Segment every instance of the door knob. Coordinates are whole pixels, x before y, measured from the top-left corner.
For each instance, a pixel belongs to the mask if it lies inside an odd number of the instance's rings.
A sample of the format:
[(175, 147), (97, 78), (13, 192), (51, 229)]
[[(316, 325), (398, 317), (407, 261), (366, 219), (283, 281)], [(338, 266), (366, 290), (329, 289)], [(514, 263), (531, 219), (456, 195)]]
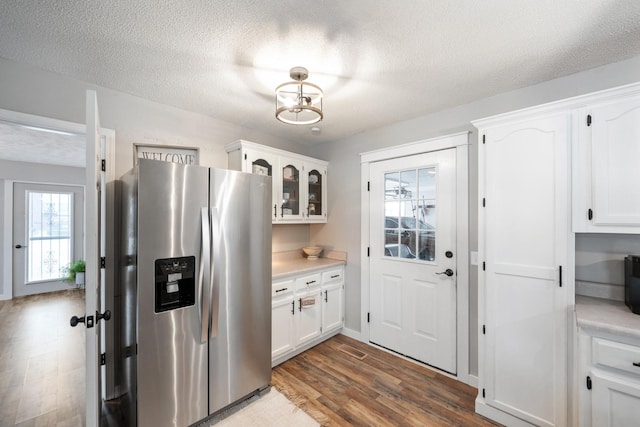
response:
[(452, 269), (446, 269), (446, 270), (442, 272), (436, 273), (434, 274), (440, 275), (444, 274), (450, 277), (454, 275), (454, 273)]
[(15, 246), (16, 249), (27, 248), (27, 246), (23, 246), (23, 245), (18, 244), (16, 245)]
[(78, 325), (78, 323), (83, 323), (85, 322), (85, 318), (83, 315), (82, 317), (72, 316), (70, 320), (70, 323), (71, 327), (74, 327)]
[(106, 321), (110, 320), (111, 316), (111, 314), (110, 310), (104, 310), (106, 311), (102, 314), (100, 314), (97, 310), (96, 313), (96, 324), (102, 319), (104, 319)]

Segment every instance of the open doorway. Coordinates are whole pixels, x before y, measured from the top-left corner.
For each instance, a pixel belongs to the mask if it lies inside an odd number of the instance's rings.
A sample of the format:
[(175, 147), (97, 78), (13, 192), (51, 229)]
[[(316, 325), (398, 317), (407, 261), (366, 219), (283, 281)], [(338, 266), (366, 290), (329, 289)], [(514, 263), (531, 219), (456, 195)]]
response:
[[(0, 356), (0, 379), (5, 386), (0, 391), (0, 414), (7, 425), (26, 423), (50, 425), (85, 425), (85, 335), (83, 330), (70, 328), (70, 316), (83, 312), (85, 304), (84, 290), (73, 283), (60, 282), (67, 266), (84, 255), (83, 206), (85, 177), (85, 138), (83, 125), (4, 111), (0, 111), (0, 220), (2, 241), (11, 243), (0, 248), (0, 261), (3, 273), (0, 284), (0, 335), (3, 344)], [(13, 228), (21, 221), (23, 228), (16, 233)], [(34, 261), (31, 269), (27, 268), (29, 260)]]

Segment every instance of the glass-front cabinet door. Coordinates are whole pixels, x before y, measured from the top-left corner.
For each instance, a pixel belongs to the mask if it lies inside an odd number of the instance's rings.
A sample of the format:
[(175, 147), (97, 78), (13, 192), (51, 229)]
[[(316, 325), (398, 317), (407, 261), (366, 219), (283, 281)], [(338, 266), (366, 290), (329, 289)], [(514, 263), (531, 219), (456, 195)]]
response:
[(302, 178), (302, 167), (301, 163), (291, 159), (281, 158), (280, 161), (281, 184), (279, 190), (279, 205), (278, 220), (284, 221), (291, 220), (299, 220), (303, 218), (303, 188), (301, 184)]
[(256, 174), (269, 176), (273, 177), (272, 186), (272, 219), (275, 220), (279, 217), (279, 196), (278, 198), (279, 189), (278, 184), (279, 180), (274, 177), (277, 171), (278, 165), (278, 160), (276, 156), (264, 152), (247, 149), (244, 154), (245, 158), (245, 166), (244, 171)]
[(326, 166), (313, 164), (314, 163), (305, 163), (305, 173), (307, 184), (306, 212), (304, 212), (307, 219), (312, 221), (314, 220), (325, 221), (327, 209), (326, 208)]

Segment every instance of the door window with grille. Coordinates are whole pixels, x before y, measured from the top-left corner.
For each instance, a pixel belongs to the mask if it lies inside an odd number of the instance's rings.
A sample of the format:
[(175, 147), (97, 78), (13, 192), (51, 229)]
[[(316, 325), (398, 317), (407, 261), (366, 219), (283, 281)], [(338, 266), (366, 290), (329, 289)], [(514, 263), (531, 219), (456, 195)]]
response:
[(384, 211), (385, 215), (384, 230), (384, 256), (435, 262), (436, 222), (436, 189), (437, 167), (425, 167), (388, 172), (384, 176)]

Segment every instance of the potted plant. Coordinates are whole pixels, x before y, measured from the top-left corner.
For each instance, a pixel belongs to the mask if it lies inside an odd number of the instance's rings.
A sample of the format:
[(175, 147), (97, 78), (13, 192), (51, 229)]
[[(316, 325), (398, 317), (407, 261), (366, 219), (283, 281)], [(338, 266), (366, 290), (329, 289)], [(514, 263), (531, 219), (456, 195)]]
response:
[(85, 273), (86, 265), (84, 260), (77, 260), (72, 263), (65, 270), (66, 276), (63, 280), (71, 283), (75, 283), (77, 287), (82, 287), (85, 282)]

